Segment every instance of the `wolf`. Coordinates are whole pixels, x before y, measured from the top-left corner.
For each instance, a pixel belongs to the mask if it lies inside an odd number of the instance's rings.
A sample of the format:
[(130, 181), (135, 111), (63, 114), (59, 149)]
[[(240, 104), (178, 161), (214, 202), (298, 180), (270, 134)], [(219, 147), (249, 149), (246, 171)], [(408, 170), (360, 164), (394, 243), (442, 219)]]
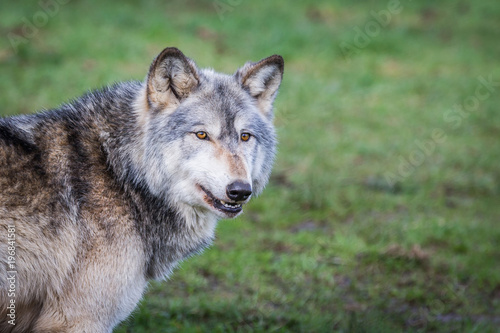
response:
[(167, 278), (180, 261), (201, 251), (212, 243), (217, 222), (220, 218), (233, 218), (239, 215), (250, 198), (261, 193), (268, 181), (275, 155), (276, 135), (273, 123), (273, 104), (283, 77), (284, 63), (282, 56), (274, 55), (256, 62), (248, 62), (231, 75), (200, 68), (177, 48), (167, 47), (153, 60), (145, 80), (120, 83), (90, 92), (58, 108), (34, 114), (0, 119), (0, 332), (109, 332), (132, 312), (141, 298), (149, 280)]

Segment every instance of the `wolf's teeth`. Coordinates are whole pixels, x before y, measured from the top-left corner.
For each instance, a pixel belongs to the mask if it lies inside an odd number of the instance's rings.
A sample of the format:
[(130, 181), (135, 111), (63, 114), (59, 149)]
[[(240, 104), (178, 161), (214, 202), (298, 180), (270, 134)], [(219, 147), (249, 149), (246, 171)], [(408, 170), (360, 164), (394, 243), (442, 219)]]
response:
[(241, 207), (241, 204), (235, 203), (229, 203), (219, 199), (219, 201), (224, 207), (232, 209), (239, 208)]
[(239, 204), (233, 204), (225, 203), (224, 201), (223, 205), (228, 208), (236, 208), (242, 206)]

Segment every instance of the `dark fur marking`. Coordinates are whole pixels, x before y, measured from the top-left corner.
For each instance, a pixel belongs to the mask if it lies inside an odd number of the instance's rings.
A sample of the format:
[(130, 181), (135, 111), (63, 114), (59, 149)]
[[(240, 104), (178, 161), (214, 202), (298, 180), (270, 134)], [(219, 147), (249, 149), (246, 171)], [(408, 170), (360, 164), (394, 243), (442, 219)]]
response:
[[(7, 121), (2, 119), (0, 125), (0, 139), (8, 146), (16, 148), (20, 148), (22, 153), (25, 155), (26, 166), (30, 168), (36, 176), (40, 179), (46, 179), (46, 172), (43, 166), (42, 161), (40, 149), (33, 143), (29, 142), (24, 136), (21, 130), (16, 130), (14, 127), (4, 123)], [(12, 156), (17, 161), (9, 161), (8, 157), (6, 163), (10, 164), (18, 162), (16, 157)]]
[(38, 151), (38, 148), (33, 144), (27, 141), (22, 135), (19, 131), (13, 130), (15, 129), (4, 124), (0, 124), (0, 139), (4, 141), (8, 145), (13, 146), (20, 147), (25, 153), (30, 154)]
[(15, 332), (33, 332), (35, 324), (39, 317), (43, 307), (43, 303), (38, 301), (33, 301), (28, 304), (16, 303), (16, 325), (10, 325), (7, 321), (2, 319), (7, 318), (7, 308), (3, 306), (5, 309), (0, 310), (0, 318), (3, 320), (0, 320), (0, 332), (4, 333)]
[[(167, 241), (172, 238), (173, 234), (179, 233), (179, 218), (175, 212), (161, 199), (151, 194), (144, 184), (137, 184), (131, 189), (132, 195), (129, 197), (135, 210), (133, 210), (136, 229), (143, 240), (144, 245), (147, 258), (146, 263), (146, 276), (148, 279), (160, 277), (162, 270), (170, 261), (171, 256), (176, 254), (172, 252), (170, 242)], [(148, 206), (148, 211), (143, 209)]]
[(82, 142), (82, 139), (80, 134), (74, 126), (66, 125), (66, 130), (68, 134), (68, 142), (72, 152), (72, 158), (70, 162), (69, 168), (71, 171), (71, 178), (72, 191), (75, 198), (80, 202), (87, 196), (90, 190), (90, 184), (84, 180), (83, 176), (87, 174), (89, 165), (91, 165), (89, 156)]

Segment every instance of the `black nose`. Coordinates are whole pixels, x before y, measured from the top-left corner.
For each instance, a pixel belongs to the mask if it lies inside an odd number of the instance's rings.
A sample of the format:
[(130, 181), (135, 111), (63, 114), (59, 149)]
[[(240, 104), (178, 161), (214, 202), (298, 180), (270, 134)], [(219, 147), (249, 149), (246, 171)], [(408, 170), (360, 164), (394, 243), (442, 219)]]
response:
[(227, 186), (226, 191), (227, 197), (234, 201), (243, 201), (247, 199), (252, 193), (252, 189), (250, 184), (238, 181), (235, 182)]

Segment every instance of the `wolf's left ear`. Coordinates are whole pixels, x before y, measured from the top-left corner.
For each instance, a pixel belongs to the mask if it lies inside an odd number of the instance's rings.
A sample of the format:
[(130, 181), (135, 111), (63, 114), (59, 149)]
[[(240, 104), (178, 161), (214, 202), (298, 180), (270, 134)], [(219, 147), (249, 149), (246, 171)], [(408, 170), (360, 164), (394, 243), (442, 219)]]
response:
[(195, 63), (184, 55), (180, 50), (174, 47), (170, 47), (163, 50), (154, 60), (150, 68), (147, 79), (147, 92), (148, 104), (151, 106), (164, 108), (176, 106), (192, 92), (199, 84), (199, 79)]
[(241, 68), (235, 74), (244, 89), (245, 89), (257, 100), (257, 104), (262, 113), (268, 117), (272, 117), (272, 105), (276, 96), (277, 92), (282, 80), (284, 68), (284, 61), (282, 57), (278, 55), (274, 55), (255, 63), (248, 62)]

